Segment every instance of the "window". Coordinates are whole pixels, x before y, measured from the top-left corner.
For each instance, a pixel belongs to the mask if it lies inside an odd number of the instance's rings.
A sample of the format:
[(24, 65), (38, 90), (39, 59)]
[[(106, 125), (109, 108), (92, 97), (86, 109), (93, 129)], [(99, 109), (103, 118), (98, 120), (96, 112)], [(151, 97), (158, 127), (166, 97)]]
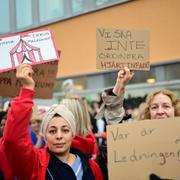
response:
[(96, 0), (96, 6), (101, 6), (107, 3), (109, 0)]
[(73, 14), (79, 13), (79, 12), (83, 11), (83, 0), (73, 0), (72, 3), (72, 10)]
[(6, 33), (10, 31), (10, 23), (9, 8), (9, 1), (5, 0), (0, 0), (0, 34)]
[(39, 12), (40, 22), (44, 22), (59, 18), (64, 16), (64, 1), (62, 0), (39, 0)]
[(5, 34), (21, 32), (22, 31), (35, 28), (52, 23), (70, 18), (90, 12), (93, 12), (100, 9), (125, 2), (130, 0), (0, 0), (0, 34)]
[(17, 29), (20, 29), (31, 26), (32, 24), (32, 7), (31, 0), (21, 1), (23, 0), (17, 0), (15, 1), (16, 3), (16, 17)]

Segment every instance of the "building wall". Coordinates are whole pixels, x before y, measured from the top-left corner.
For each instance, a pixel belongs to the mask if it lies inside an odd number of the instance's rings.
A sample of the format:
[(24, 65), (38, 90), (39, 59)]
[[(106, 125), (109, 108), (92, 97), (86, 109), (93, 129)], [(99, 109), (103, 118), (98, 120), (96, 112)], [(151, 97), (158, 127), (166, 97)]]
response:
[(150, 34), (150, 62), (153, 64), (176, 60), (180, 57), (180, 49), (179, 51), (180, 43), (180, 25), (179, 21), (180, 13), (180, 0), (134, 0), (129, 2), (111, 7), (101, 10), (67, 20), (56, 23), (46, 26), (52, 30), (55, 40), (58, 49), (61, 50), (61, 56), (60, 60), (58, 73), (58, 77), (62, 77), (79, 75), (89, 73), (96, 73), (101, 71), (96, 69), (96, 27), (103, 27), (125, 29), (142, 29), (149, 30)]

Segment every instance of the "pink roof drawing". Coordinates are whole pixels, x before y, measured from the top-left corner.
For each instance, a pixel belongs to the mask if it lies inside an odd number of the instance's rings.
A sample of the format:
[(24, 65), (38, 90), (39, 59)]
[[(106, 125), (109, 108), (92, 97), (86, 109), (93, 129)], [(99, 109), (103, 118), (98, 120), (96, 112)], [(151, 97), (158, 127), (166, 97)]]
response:
[(39, 62), (43, 61), (42, 54), (41, 56), (40, 48), (32, 46), (22, 39), (20, 39), (18, 43), (15, 46), (10, 52), (11, 61), (13, 69), (15, 66), (15, 61), (17, 58), (18, 64), (19, 64), (23, 63), (25, 59), (30, 62)]

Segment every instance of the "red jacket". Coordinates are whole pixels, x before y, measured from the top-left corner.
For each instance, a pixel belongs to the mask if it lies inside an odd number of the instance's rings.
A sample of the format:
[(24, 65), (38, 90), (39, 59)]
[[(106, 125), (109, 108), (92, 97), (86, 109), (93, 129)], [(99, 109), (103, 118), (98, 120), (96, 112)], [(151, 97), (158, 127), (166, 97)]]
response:
[[(14, 98), (14, 99), (11, 103), (11, 107), (8, 114), (6, 125), (4, 132), (4, 145), (9, 162), (13, 170), (13, 173), (17, 176), (18, 180), (45, 180), (46, 172), (47, 167), (49, 162), (50, 156), (46, 149), (36, 149), (32, 144), (29, 132), (29, 122), (31, 115), (32, 111), (34, 91), (27, 89), (22, 88), (18, 97)], [(103, 180), (102, 175), (99, 166), (92, 160), (88, 160), (96, 180)]]
[(93, 133), (90, 133), (90, 135), (85, 137), (78, 135), (76, 135), (72, 142), (72, 143), (71, 147), (79, 149), (86, 154), (92, 155), (92, 159), (96, 159), (98, 154), (98, 147), (97, 142), (95, 138)]
[(5, 153), (3, 147), (3, 138), (0, 138), (0, 170), (2, 171), (5, 178), (5, 180), (12, 180), (13, 178), (12, 172), (10, 167)]

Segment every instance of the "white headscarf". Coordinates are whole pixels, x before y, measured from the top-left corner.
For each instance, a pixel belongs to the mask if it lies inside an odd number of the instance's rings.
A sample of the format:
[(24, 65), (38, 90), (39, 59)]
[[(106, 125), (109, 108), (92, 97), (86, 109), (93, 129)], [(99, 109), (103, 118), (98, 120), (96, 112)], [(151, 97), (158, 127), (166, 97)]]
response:
[(50, 107), (50, 108), (46, 113), (42, 121), (41, 128), (41, 132), (44, 138), (45, 138), (45, 136), (47, 129), (49, 123), (56, 114), (60, 115), (64, 120), (68, 123), (72, 130), (73, 136), (75, 136), (76, 132), (76, 122), (74, 117), (72, 113), (66, 106), (62, 105), (59, 105), (55, 104)]

